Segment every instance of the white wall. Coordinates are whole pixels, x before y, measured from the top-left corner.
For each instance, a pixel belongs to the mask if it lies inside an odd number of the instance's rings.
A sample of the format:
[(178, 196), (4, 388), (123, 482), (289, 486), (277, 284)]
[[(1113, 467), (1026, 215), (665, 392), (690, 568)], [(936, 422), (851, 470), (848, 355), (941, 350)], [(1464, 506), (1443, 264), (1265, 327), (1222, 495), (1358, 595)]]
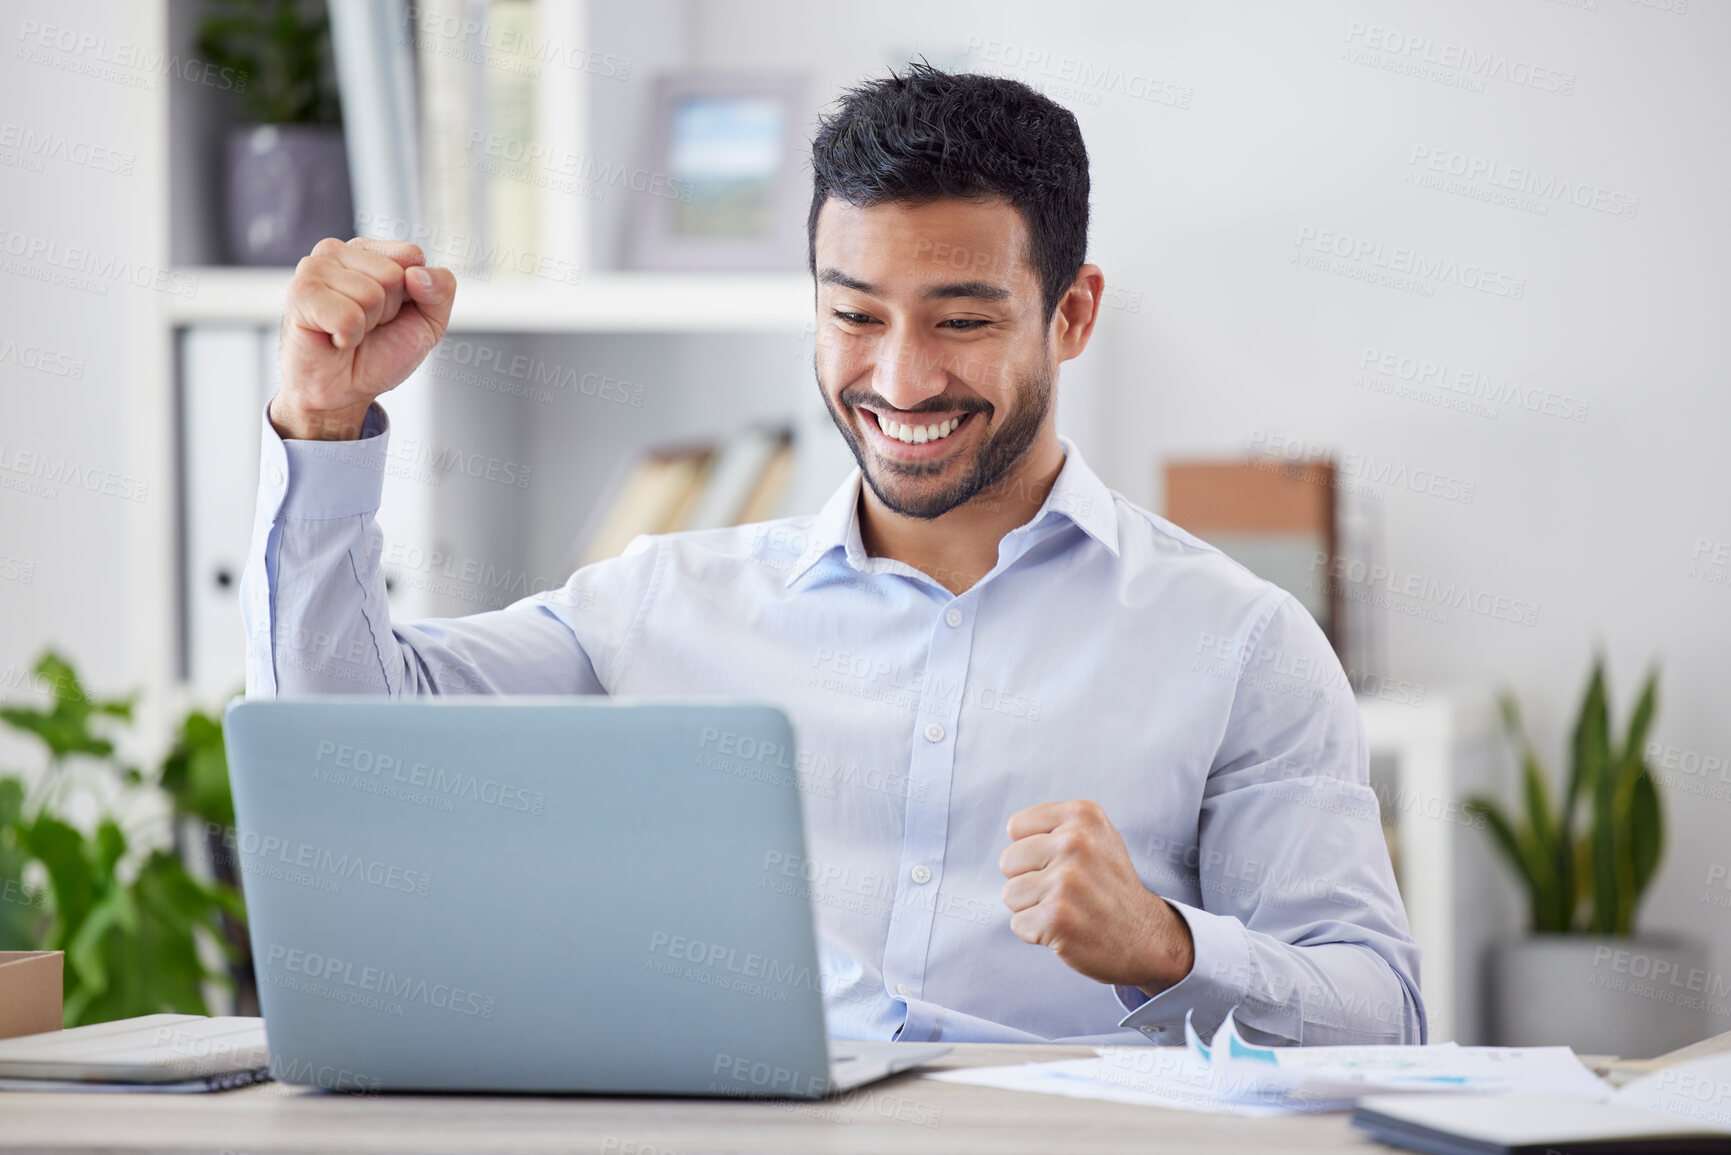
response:
[[(0, 27), (7, 63), (0, 73), (0, 356), (0, 645), (0, 700), (20, 696), (37, 652), (50, 644), (67, 653), (97, 691), (120, 693), (157, 681), (173, 667), (165, 624), (127, 613), (134, 591), (172, 589), (172, 411), (157, 398), (171, 353), (161, 342), (161, 369), (134, 363), (136, 349), (153, 341), (151, 317), (159, 294), (150, 284), (167, 263), (167, 238), (144, 226), (167, 171), (151, 145), (148, 91), (174, 82), (150, 71), (104, 64), (104, 54), (147, 43), (147, 6), (109, 0), (63, 4), (34, 0), (7, 6)], [(79, 287), (45, 283), (34, 276), (87, 260), (96, 268)], [(19, 768), (35, 760), (35, 748), (0, 733), (0, 767)], [(106, 43), (42, 49), (34, 37), (47, 25)], [(74, 376), (25, 367), (25, 351), (48, 350), (52, 364), (78, 367)], [(30, 475), (43, 467), (57, 480)]]

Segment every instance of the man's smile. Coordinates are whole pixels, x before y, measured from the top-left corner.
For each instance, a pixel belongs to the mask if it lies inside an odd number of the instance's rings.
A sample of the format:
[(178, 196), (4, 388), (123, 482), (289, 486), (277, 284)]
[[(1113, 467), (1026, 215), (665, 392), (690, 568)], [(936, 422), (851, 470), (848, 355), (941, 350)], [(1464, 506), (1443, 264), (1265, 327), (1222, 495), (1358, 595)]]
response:
[(894, 461), (923, 462), (933, 461), (953, 454), (963, 443), (968, 429), (978, 423), (973, 412), (965, 411), (903, 413), (895, 410), (856, 406), (855, 410), (860, 416), (859, 422), (879, 454)]

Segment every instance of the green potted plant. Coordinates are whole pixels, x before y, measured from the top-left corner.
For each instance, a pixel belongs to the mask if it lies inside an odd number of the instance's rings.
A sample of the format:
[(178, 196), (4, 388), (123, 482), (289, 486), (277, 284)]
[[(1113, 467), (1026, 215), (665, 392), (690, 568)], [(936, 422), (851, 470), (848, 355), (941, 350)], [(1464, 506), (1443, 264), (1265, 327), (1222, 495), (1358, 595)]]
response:
[[(101, 767), (98, 800), (118, 789), (156, 790), (162, 785), (117, 759), (113, 728), (132, 719), (133, 700), (91, 698), (66, 660), (49, 652), (33, 667), (37, 683), (49, 687), (53, 700), (47, 708), (15, 703), (0, 707), (0, 722), (39, 740), (46, 750), (46, 768), (28, 791), (22, 776), (0, 776), (0, 949), (64, 950), (64, 1023), (71, 1026), (159, 1012), (209, 1013), (203, 991), (208, 983), (227, 985), (232, 976), (206, 964), (201, 942), (231, 961), (239, 959), (232, 943), (236, 926), (244, 926), (244, 904), (235, 886), (196, 878), (171, 849), (136, 850), (121, 820), (102, 812), (88, 832), (65, 817), (78, 796), (77, 768)], [(203, 777), (206, 794), (211, 792), (208, 769)]]
[(231, 128), (226, 143), (226, 232), (232, 262), (244, 265), (293, 265), (325, 236), (350, 236), (354, 217), (331, 52), (328, 17), (323, 0), (216, 0), (200, 25), (196, 48), (208, 61), (233, 72), (248, 122)]
[(1566, 1044), (1583, 1053), (1609, 1053), (1632, 1057), (1652, 1056), (1694, 1041), (1706, 1033), (1698, 986), (1707, 973), (1707, 944), (1684, 937), (1636, 933), (1636, 911), (1663, 855), (1664, 831), (1660, 799), (1645, 760), (1646, 737), (1656, 711), (1657, 673), (1648, 674), (1621, 742), (1613, 735), (1602, 656), (1596, 659), (1570, 740), (1570, 768), (1557, 800), (1511, 695), (1501, 698), (1504, 726), (1520, 757), (1524, 811), (1518, 819), (1487, 797), (1471, 798), (1468, 809), (1483, 816), (1493, 841), (1524, 887), (1529, 910), (1528, 934), (1493, 951), (1490, 980), (1492, 1040), (1503, 1045)]

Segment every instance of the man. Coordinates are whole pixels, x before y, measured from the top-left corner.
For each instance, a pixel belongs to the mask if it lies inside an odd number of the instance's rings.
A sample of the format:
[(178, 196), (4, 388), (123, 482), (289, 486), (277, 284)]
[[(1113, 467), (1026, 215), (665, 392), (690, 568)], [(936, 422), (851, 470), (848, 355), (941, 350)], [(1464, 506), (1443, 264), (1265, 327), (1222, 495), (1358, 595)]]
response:
[(401, 382), (443, 335), (457, 285), (410, 244), (324, 240), (298, 268), (287, 297), (282, 390), (267, 409), (264, 480), (243, 602), (250, 628), (249, 692), (738, 694), (781, 704), (798, 732), (810, 859), (787, 870), (814, 901), (830, 1033), (848, 1039), (1181, 1043), (1187, 1010), (1206, 1033), (1233, 1008), (1247, 1038), (1272, 1043), (1422, 1042), (1425, 1036), (1417, 957), (1391, 873), (1352, 694), (1318, 628), (1292, 597), (1107, 489), (1055, 430), (1052, 397), (1059, 363), (1083, 353), (1098, 317), (1104, 276), (1084, 259), (1090, 177), (1077, 122), (1066, 110), (1015, 81), (917, 67), (848, 92), (815, 138), (808, 254), (816, 285), (818, 386), (860, 467), (818, 514), (758, 526), (640, 538), (621, 557), (578, 570), (563, 588), (464, 619), (391, 624), (375, 523), (388, 428), (375, 398)]

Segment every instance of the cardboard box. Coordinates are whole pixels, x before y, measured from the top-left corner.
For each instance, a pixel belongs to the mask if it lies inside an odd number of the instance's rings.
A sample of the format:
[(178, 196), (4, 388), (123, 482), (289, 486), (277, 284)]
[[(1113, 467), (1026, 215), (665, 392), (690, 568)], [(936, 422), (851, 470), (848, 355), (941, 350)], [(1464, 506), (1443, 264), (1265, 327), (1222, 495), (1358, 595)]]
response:
[(63, 1016), (63, 951), (0, 951), (0, 1039), (61, 1030)]

